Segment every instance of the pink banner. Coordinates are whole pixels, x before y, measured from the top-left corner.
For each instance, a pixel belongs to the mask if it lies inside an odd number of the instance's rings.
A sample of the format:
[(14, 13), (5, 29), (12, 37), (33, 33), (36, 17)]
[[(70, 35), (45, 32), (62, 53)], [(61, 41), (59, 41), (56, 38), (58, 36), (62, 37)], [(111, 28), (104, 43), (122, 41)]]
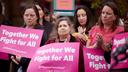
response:
[(56, 9), (59, 10), (73, 10), (73, 2), (74, 4), (73, 0), (55, 0), (56, 2)]
[(6, 26), (2, 25), (0, 28), (0, 51), (3, 52), (14, 54), (20, 56), (31, 58), (36, 50), (38, 47), (39, 49), (41, 39), (42, 37), (43, 32), (42, 30), (28, 29), (16, 27)]
[(84, 48), (84, 52), (83, 50), (84, 54), (84, 62), (85, 68), (85, 72), (108, 72), (110, 67), (110, 65), (105, 62), (103, 54), (104, 54), (103, 51), (104, 50), (98, 49), (94, 49), (90, 48), (92, 49), (88, 48)]
[(78, 66), (79, 50), (79, 43), (51, 43), (53, 44), (49, 44), (42, 47), (37, 50), (36, 53), (32, 59), (28, 67), (28, 68), (27, 72), (78, 72)]
[[(114, 36), (114, 39), (113, 39), (113, 47), (112, 47), (112, 52), (111, 53), (114, 53), (114, 52), (116, 49), (115, 48), (118, 48), (119, 46), (124, 46), (124, 44), (126, 44), (126, 37), (128, 41), (128, 33), (121, 33), (121, 34), (118, 34)], [(124, 61), (120, 61), (118, 64), (113, 66), (113, 69), (128, 68), (128, 59), (125, 60)], [(116, 61), (113, 58), (111, 58), (111, 65)], [(123, 55), (118, 56), (118, 59), (120, 59)], [(120, 47), (121, 48), (121, 47)]]

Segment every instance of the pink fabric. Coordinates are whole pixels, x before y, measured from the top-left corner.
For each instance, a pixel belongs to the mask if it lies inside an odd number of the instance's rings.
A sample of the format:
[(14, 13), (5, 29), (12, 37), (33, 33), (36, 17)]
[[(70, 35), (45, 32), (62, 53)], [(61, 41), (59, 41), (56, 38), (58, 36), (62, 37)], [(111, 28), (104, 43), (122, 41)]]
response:
[(8, 60), (9, 58), (7, 53), (0, 52), (0, 59), (4, 60)]
[(104, 32), (104, 29), (100, 29), (100, 27), (99, 26), (96, 26), (92, 27), (92, 28), (89, 32), (89, 37), (90, 37), (92, 41), (91, 40), (91, 45), (93, 45), (95, 43), (96, 39), (96, 35), (98, 32), (101, 36), (102, 34), (103, 39), (105, 43), (109, 43), (112, 39), (112, 37), (118, 33), (123, 32), (124, 31), (124, 27), (118, 26), (117, 27), (115, 31), (113, 33), (111, 30), (107, 32)]

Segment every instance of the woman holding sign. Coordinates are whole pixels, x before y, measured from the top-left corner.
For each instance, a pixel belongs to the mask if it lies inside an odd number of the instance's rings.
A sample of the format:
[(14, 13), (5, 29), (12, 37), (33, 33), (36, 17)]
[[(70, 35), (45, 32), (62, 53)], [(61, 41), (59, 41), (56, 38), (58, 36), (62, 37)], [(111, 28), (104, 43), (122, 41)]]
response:
[[(60, 42), (58, 43), (71, 42), (78, 42), (78, 39), (77, 39), (71, 35), (71, 31), (72, 33), (74, 29), (73, 28), (70, 20), (68, 19), (70, 18), (64, 17), (60, 18), (57, 20), (57, 21), (54, 32), (52, 32), (56, 35), (51, 34), (52, 36), (52, 38), (46, 42), (46, 44), (53, 43), (57, 43)], [(84, 67), (83, 56), (82, 47), (80, 47), (79, 61), (79, 72), (84, 72)]]
[(108, 2), (110, 1), (106, 2), (105, 5), (104, 3), (101, 11), (101, 14), (97, 23), (98, 24), (93, 27), (92, 28), (89, 32), (89, 38), (90, 38), (88, 42), (87, 43), (87, 47), (96, 48), (101, 48), (105, 51), (105, 55), (104, 53), (106, 61), (110, 63), (110, 56), (112, 44), (112, 39), (116, 34), (124, 31), (124, 27), (120, 26), (119, 21), (119, 16), (118, 9), (115, 3), (113, 2)]
[[(43, 30), (42, 26), (39, 25), (39, 13), (35, 5), (33, 4), (28, 4), (24, 7), (23, 14), (24, 26), (22, 27), (29, 29), (39, 29)], [(28, 65), (30, 61), (30, 60), (31, 59), (22, 57), (18, 56), (15, 56), (17, 57), (12, 56), (11, 58), (13, 62), (14, 62), (20, 66), (21, 67), (17, 70), (19, 71), (26, 72)], [(45, 35), (47, 38), (46, 33), (43, 37), (42, 41), (44, 43), (43, 41), (46, 41), (44, 40), (45, 36), (44, 38)]]
[(116, 34), (121, 32), (124, 31), (124, 27), (120, 26), (119, 25), (119, 15), (117, 6), (112, 2), (108, 2), (104, 4), (102, 8), (101, 14), (97, 23), (98, 24), (91, 28), (91, 30), (89, 31), (89, 35), (90, 41), (87, 42), (90, 44), (86, 45), (94, 48), (97, 47), (102, 47), (105, 51), (109, 51), (111, 49), (105, 48), (104, 49), (104, 45), (105, 47), (111, 44), (112, 37)]

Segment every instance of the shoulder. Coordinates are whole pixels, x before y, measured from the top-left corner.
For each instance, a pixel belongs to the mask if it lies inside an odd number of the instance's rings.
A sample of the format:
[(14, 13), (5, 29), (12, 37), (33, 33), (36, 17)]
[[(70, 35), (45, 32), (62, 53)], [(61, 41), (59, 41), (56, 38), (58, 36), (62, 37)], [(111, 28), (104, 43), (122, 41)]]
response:
[(119, 32), (124, 32), (124, 27), (122, 26), (117, 26), (116, 31)]
[(95, 33), (96, 32), (100, 30), (100, 26), (96, 25), (94, 26), (90, 29), (89, 34)]

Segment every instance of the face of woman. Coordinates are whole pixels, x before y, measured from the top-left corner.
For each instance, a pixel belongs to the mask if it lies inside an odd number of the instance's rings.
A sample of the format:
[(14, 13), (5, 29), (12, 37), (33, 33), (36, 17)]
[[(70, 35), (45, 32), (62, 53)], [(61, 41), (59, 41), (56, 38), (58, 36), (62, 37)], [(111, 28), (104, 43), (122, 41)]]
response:
[(108, 6), (104, 6), (102, 10), (101, 17), (101, 21), (102, 19), (103, 24), (109, 24), (113, 23), (114, 20), (116, 20), (116, 16), (114, 14), (113, 10)]
[(79, 9), (77, 12), (77, 16), (78, 22), (79, 22), (81, 26), (85, 25), (87, 21), (87, 15), (85, 10), (83, 9)]
[(24, 22), (27, 24), (25, 25), (31, 26), (36, 24), (37, 23), (37, 19), (38, 19), (35, 12), (32, 8), (28, 8), (30, 9), (26, 9), (23, 16), (24, 20)]
[(37, 8), (39, 13), (40, 18), (43, 18), (44, 14), (43, 10), (42, 9), (39, 5), (36, 5)]
[(59, 36), (66, 35), (70, 33), (70, 27), (67, 22), (68, 21), (61, 21), (58, 26), (58, 34)]

